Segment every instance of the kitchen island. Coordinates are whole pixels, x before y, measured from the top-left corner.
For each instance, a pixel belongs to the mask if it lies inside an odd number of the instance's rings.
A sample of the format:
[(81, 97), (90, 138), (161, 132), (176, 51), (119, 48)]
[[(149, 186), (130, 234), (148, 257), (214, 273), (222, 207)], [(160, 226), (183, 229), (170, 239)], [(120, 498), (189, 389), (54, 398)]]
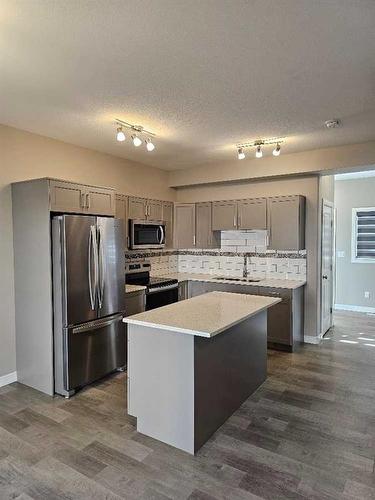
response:
[(194, 454), (227, 419), (266, 379), (267, 367), (267, 309), (280, 302), (279, 298), (220, 292), (213, 292), (125, 318), (124, 322), (128, 323), (128, 413), (137, 418), (137, 431)]

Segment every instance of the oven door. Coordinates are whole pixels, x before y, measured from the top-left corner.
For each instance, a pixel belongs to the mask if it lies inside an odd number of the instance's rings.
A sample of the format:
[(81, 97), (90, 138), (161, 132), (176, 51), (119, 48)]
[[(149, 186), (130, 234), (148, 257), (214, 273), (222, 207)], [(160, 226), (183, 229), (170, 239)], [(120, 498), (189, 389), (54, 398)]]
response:
[(130, 222), (130, 244), (132, 249), (153, 248), (163, 248), (165, 245), (165, 221), (148, 221), (131, 219)]
[(148, 290), (146, 294), (146, 310), (149, 310), (164, 306), (178, 301), (178, 284), (171, 286)]

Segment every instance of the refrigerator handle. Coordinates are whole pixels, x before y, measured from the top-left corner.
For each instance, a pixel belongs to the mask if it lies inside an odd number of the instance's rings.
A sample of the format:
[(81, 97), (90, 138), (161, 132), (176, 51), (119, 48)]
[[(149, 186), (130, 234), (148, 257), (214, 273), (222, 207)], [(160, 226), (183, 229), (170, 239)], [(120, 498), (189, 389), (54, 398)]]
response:
[(99, 235), (98, 239), (99, 239), (98, 245), (99, 251), (99, 288), (98, 292), (99, 302), (99, 307), (101, 310), (103, 303), (104, 298), (105, 276), (105, 261), (103, 241), (103, 237), (102, 228), (99, 227)]
[[(91, 226), (89, 235), (88, 256), (88, 275), (89, 287), (90, 301), (91, 309), (95, 311), (95, 301), (96, 279), (96, 265), (95, 260), (94, 243), (94, 239), (93, 226)], [(94, 291), (93, 288), (92, 265), (92, 256), (94, 253)]]

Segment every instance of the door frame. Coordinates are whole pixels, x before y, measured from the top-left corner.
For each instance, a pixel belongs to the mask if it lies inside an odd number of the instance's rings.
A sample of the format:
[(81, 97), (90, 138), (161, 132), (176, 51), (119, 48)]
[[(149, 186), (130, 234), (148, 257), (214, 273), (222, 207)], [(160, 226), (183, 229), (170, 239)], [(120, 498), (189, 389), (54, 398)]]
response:
[(334, 203), (326, 199), (322, 198), (321, 204), (320, 225), (320, 261), (319, 272), (320, 300), (320, 336), (322, 339), (329, 329), (323, 332), (323, 281), (322, 273), (323, 261), (323, 218), (324, 206), (328, 207), (332, 209), (332, 229), (331, 233), (332, 251), (331, 287), (330, 291), (331, 301), (331, 310), (330, 329), (333, 325), (334, 294), (335, 287), (336, 273), (335, 265), (336, 245), (336, 217)]

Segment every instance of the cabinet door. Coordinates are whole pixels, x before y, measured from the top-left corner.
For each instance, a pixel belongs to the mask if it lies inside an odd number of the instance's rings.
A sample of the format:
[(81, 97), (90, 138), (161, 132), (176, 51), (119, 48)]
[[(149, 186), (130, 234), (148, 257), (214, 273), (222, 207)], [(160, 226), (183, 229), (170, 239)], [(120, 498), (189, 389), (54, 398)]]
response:
[(237, 201), (220, 201), (218, 202), (213, 202), (212, 207), (212, 230), (232, 230), (237, 228)]
[(86, 209), (89, 214), (96, 215), (106, 215), (113, 216), (115, 212), (115, 194), (113, 190), (109, 189), (101, 188), (87, 187), (86, 196)]
[(187, 249), (195, 247), (195, 204), (175, 204), (174, 223), (174, 234), (175, 248), (182, 249)]
[(163, 209), (162, 218), (161, 220), (165, 221), (166, 225), (166, 248), (173, 248), (173, 212), (174, 206), (172, 202), (163, 202)]
[(123, 195), (116, 195), (115, 202), (115, 217), (120, 219), (124, 221), (124, 249), (128, 249), (128, 220), (127, 213), (128, 209), (127, 204), (128, 206), (128, 200), (127, 196)]
[(196, 247), (204, 249), (220, 247), (216, 234), (212, 230), (212, 202), (196, 203)]
[(147, 218), (146, 211), (146, 200), (142, 198), (133, 197), (129, 197), (128, 210), (128, 215), (129, 219), (141, 219), (143, 220)]
[(154, 220), (158, 221), (162, 220), (163, 209), (163, 205), (161, 201), (149, 200), (147, 200), (147, 210), (146, 208), (147, 214), (147, 219), (150, 220)]
[(86, 213), (86, 208), (85, 187), (81, 185), (60, 181), (50, 180), (50, 210), (52, 211), (68, 213)]
[(305, 201), (303, 196), (288, 196), (269, 198), (268, 203), (269, 223), (269, 235), (270, 237), (269, 248), (276, 250), (299, 250), (304, 249), (305, 243), (304, 232), (305, 234), (305, 209), (304, 211)]
[(269, 308), (267, 312), (267, 338), (268, 342), (278, 343), (290, 346), (293, 345), (292, 316), (292, 303), (291, 292), (292, 291), (265, 287), (259, 287), (259, 295), (266, 296), (277, 297), (281, 298), (281, 302)]
[(266, 198), (260, 198), (254, 199), (242, 200), (238, 202), (238, 228), (241, 229), (255, 229), (253, 230), (267, 229), (267, 202)]

